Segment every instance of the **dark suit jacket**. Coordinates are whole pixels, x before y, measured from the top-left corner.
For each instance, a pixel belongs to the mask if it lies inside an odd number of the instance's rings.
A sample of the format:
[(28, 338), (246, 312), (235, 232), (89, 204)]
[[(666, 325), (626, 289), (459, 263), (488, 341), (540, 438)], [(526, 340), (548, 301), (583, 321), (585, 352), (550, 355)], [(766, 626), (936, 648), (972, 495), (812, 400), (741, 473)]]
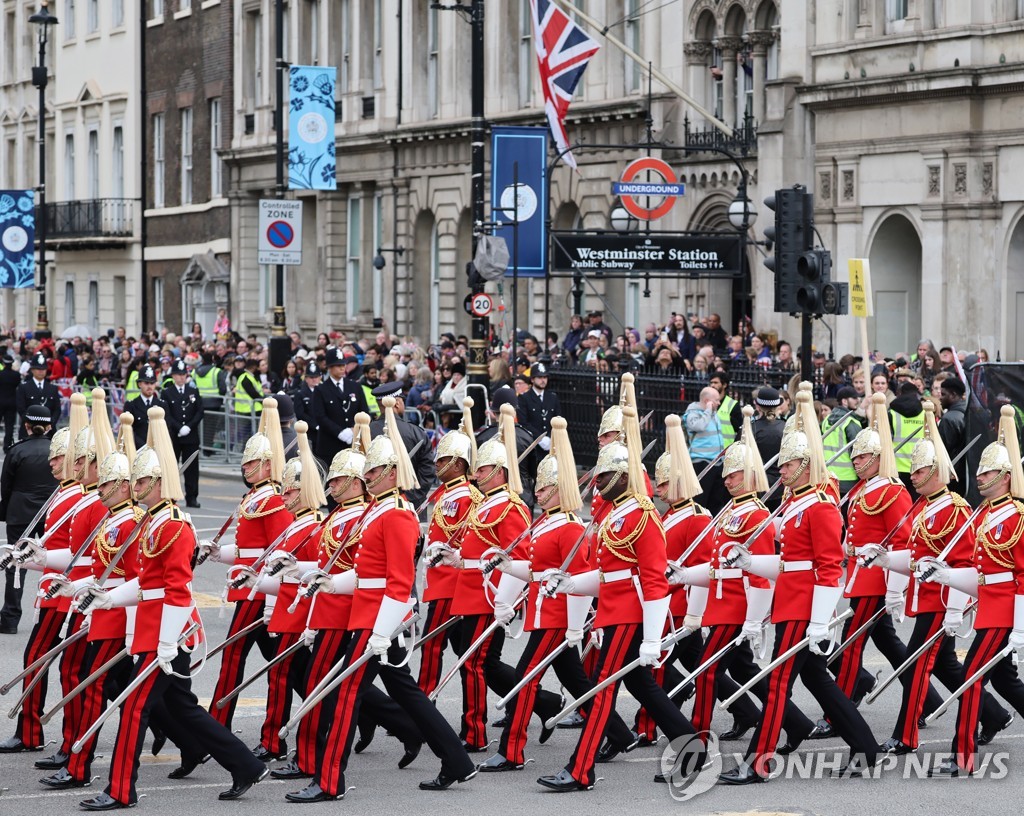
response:
[(362, 388), (356, 381), (347, 378), (342, 381), (341, 390), (337, 387), (332, 379), (327, 378), (313, 391), (312, 410), (313, 419), (318, 428), (315, 454), (325, 465), (329, 465), (335, 454), (350, 445), (343, 444), (338, 437), (342, 430), (353, 427), (356, 413), (369, 411)]
[(536, 438), (542, 434), (550, 432), (550, 424), (553, 417), (561, 415), (561, 410), (558, 396), (552, 389), (545, 389), (543, 402), (532, 387), (519, 397), (518, 404), (518, 418), (520, 425)]
[[(132, 414), (134, 419), (133, 430), (133, 436), (137, 449), (145, 444), (148, 433), (148, 408), (140, 396), (125, 403), (124, 410)], [(149, 407), (161, 407), (167, 410), (167, 405), (155, 394)]]
[(11, 531), (19, 536), (57, 486), (57, 481), (53, 478), (48, 461), (50, 440), (46, 437), (29, 437), (13, 446), (4, 459), (0, 482), (0, 520), (7, 523), (9, 531), (8, 538), (12, 544)]
[[(425, 429), (399, 418), (397, 425), (398, 429), (406, 448), (410, 452), (422, 441), (416, 453), (411, 457), (414, 471), (420, 486), (417, 490), (406, 491), (406, 497), (414, 508), (418, 507), (426, 497), (435, 478), (435, 473), (431, 448)], [(371, 438), (375, 438), (384, 432), (384, 421), (380, 419), (370, 422)]]
[(30, 377), (18, 387), (15, 396), (16, 406), (19, 417), (19, 422), (24, 425), (27, 409), (32, 405), (44, 405), (49, 409), (51, 416), (51, 424), (55, 428), (60, 417), (61, 411), (60, 395), (56, 386), (49, 381), (45, 381), (42, 390), (38, 387), (33, 379)]
[[(200, 396), (198, 389), (191, 383), (186, 383), (184, 396), (179, 393), (176, 385), (172, 384), (163, 389), (160, 396), (165, 406), (167, 424), (172, 441), (193, 445), (199, 445), (199, 429), (204, 413), (203, 401)], [(189, 434), (184, 437), (178, 437), (179, 430), (185, 425), (189, 426)]]
[(16, 393), (19, 387), (22, 383), (22, 378), (17, 369), (10, 365), (6, 365), (0, 372), (0, 407), (5, 408), (10, 408), (16, 406)]

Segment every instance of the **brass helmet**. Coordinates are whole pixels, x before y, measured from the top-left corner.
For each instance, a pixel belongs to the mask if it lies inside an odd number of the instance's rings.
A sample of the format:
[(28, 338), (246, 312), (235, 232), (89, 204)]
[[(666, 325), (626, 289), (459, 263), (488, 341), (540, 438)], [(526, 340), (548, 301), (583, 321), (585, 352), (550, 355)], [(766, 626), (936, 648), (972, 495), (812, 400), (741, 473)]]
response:
[(283, 469), (281, 487), (282, 493), (292, 489), (298, 488), (300, 480), (302, 467), (298, 457), (294, 457), (286, 462)]
[(506, 469), (509, 489), (513, 493), (522, 493), (522, 487), (518, 464), (518, 455), (515, 431), (515, 409), (507, 403), (502, 405), (497, 433), (478, 448), (476, 460), (476, 471), (483, 467), (502, 468)]
[(332, 459), (324, 482), (329, 482), (338, 477), (345, 477), (362, 480), (366, 461), (365, 452), (370, 444), (368, 440), (370, 417), (364, 412), (358, 412), (355, 418), (352, 447), (339, 451)]
[(629, 464), (629, 452), (622, 441), (616, 440), (600, 449), (595, 468), (595, 476), (605, 473), (612, 472), (623, 474), (628, 474)]
[(57, 429), (50, 441), (48, 458), (53, 459), (62, 456), (66, 456), (69, 448), (70, 430), (68, 427)]
[(299, 455), (289, 460), (285, 465), (282, 481), (282, 493), (297, 488), (299, 492), (297, 506), (306, 509), (317, 509), (326, 502), (318, 468), (308, 442), (308, 423), (299, 420), (295, 426)]
[(806, 469), (810, 469), (810, 483), (816, 485), (824, 484), (829, 478), (825, 462), (820, 430), (814, 411), (811, 391), (801, 388), (797, 395), (797, 403), (795, 429), (791, 434), (783, 437), (778, 460), (779, 465), (799, 459), (802, 464), (798, 471), (786, 482), (787, 486), (792, 485)]
[(1017, 497), (1024, 496), (1024, 471), (1021, 464), (1021, 458), (1015, 422), (1014, 409), (1011, 405), (1003, 405), (1000, 410), (1000, 416), (997, 440), (991, 443), (983, 450), (976, 475), (980, 475), (988, 471), (998, 471), (1000, 476), (1005, 473), (1010, 473), (1010, 494)]
[(669, 480), (669, 476), (671, 469), (671, 457), (670, 453), (667, 449), (656, 461), (655, 468), (655, 484), (659, 486)]
[(627, 371), (620, 379), (620, 400), (618, 404), (610, 407), (603, 413), (598, 432), (598, 438), (609, 432), (624, 433), (624, 420), (623, 409), (628, 406), (637, 407), (635, 392), (635, 376)]
[(475, 404), (472, 398), (466, 397), (463, 402), (463, 410), (462, 419), (457, 429), (444, 435), (438, 443), (434, 459), (435, 463), (445, 458), (458, 458), (464, 460), (471, 471), (475, 468), (476, 446), (471, 410)]
[(277, 408), (277, 400), (272, 397), (268, 397), (263, 400), (259, 429), (247, 442), (243, 451), (241, 465), (245, 465), (256, 460), (271, 462), (271, 479), (278, 482), (282, 480), (285, 455), (279, 415)]
[(754, 410), (750, 405), (742, 407), (743, 422), (740, 439), (729, 446), (723, 459), (723, 478), (735, 472), (744, 472), (743, 490), (747, 492), (763, 492), (768, 489), (767, 480), (762, 459), (753, 434), (751, 422)]
[(563, 510), (571, 512), (583, 505), (576, 474), (576, 464), (568, 435), (566, 419), (555, 416), (551, 421), (551, 450), (538, 465), (534, 494), (544, 488), (554, 485), (558, 486), (560, 506)]
[(155, 479), (159, 479), (162, 475), (159, 458), (154, 450), (146, 444), (137, 450), (135, 456), (132, 462), (130, 474), (133, 485), (141, 479), (149, 477)]
[(947, 484), (952, 480), (956, 479), (956, 475), (952, 468), (951, 461), (939, 434), (934, 415), (934, 405), (929, 401), (923, 401), (924, 414), (923, 437), (915, 444), (911, 457), (911, 473), (924, 468), (930, 468), (929, 478), (932, 473), (938, 473), (939, 479), (943, 484)]
[(604, 411), (601, 420), (598, 432), (599, 437), (610, 432), (621, 433), (623, 428), (622, 423), (622, 408), (618, 405), (613, 405)]
[[(797, 424), (797, 419), (798, 411), (794, 410), (786, 420), (783, 432), (783, 439), (796, 430)], [(811, 395), (813, 400), (813, 384), (806, 380), (800, 382), (797, 387), (797, 397), (799, 393), (805, 391)], [(796, 404), (796, 399), (793, 403)]]
[(115, 451), (105, 456), (99, 465), (97, 485), (101, 487), (111, 482), (116, 482), (118, 486), (123, 481), (131, 478), (131, 464), (127, 456), (123, 452)]

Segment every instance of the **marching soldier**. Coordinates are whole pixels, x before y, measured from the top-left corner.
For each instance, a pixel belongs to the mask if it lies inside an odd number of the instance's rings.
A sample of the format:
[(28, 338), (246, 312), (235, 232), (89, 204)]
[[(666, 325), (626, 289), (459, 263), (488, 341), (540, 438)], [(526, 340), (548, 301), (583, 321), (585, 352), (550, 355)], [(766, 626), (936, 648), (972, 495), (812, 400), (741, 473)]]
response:
[[(901, 708), (890, 739), (882, 746), (887, 753), (898, 755), (913, 753), (918, 748), (920, 723), (932, 673), (950, 692), (959, 687), (964, 679), (963, 668), (955, 653), (955, 639), (963, 619), (963, 604), (947, 603), (939, 585), (918, 580), (917, 563), (940, 554), (951, 544), (955, 544), (944, 560), (951, 567), (970, 566), (975, 546), (974, 534), (967, 522), (971, 514), (970, 507), (962, 497), (947, 487), (954, 477), (949, 458), (938, 432), (931, 403), (924, 402), (923, 436), (913, 448), (909, 475), (915, 490), (922, 498), (919, 510), (914, 516), (907, 548), (889, 552), (878, 546), (868, 547), (860, 558), (861, 566), (888, 568), (885, 602), (890, 615), (901, 621), (904, 610), (914, 619), (914, 628), (907, 644), (908, 655), (916, 652), (941, 629), (945, 631), (907, 670), (910, 679), (904, 684)], [(1013, 717), (985, 691), (981, 703), (982, 738), (989, 742)]]
[(536, 362), (529, 370), (531, 386), (524, 394), (520, 395), (517, 413), (520, 425), (526, 429), (535, 439), (544, 435), (548, 435), (547, 439), (542, 439), (538, 446), (545, 451), (550, 450), (551, 444), (550, 436), (552, 418), (562, 414), (558, 396), (554, 391), (548, 391), (548, 368), (543, 362)]
[[(231, 585), (241, 569), (249, 567), (285, 530), (293, 519), (281, 497), (279, 488), (284, 465), (284, 453), (275, 399), (267, 397), (262, 404), (260, 430), (248, 440), (243, 451), (241, 468), (243, 479), (250, 488), (239, 504), (234, 545), (221, 545), (217, 553), (212, 553), (221, 563), (232, 565), (228, 572), (227, 601), (236, 603), (228, 634), (229, 639), (252, 624), (264, 618), (265, 596), (259, 592), (250, 600), (248, 588), (235, 588)], [(230, 726), (237, 698), (230, 701), (222, 708), (216, 708), (216, 702), (226, 695), (241, 682), (246, 658), (253, 645), (258, 645), (265, 659), (271, 660), (278, 649), (264, 626), (260, 626), (245, 636), (234, 641), (223, 650), (221, 668), (209, 711), (217, 721), (226, 726)], [(258, 759), (265, 760), (275, 757), (259, 745), (252, 750)], [(211, 554), (211, 543), (202, 542), (199, 552)]]
[(369, 411), (362, 388), (351, 376), (358, 365), (358, 359), (353, 356), (342, 356), (340, 349), (333, 348), (326, 351), (327, 377), (315, 388), (312, 403), (312, 419), (317, 428), (317, 442), (316, 455), (322, 462), (330, 462), (338, 451), (351, 445), (356, 413)]
[[(726, 563), (733, 546), (745, 546), (752, 554), (774, 556), (774, 527), (765, 524), (770, 514), (757, 496), (768, 488), (766, 474), (752, 430), (751, 407), (744, 407), (740, 438), (726, 449), (722, 467), (725, 489), (731, 496), (731, 502), (717, 519), (707, 545), (693, 555), (697, 563), (680, 569), (675, 561), (670, 562), (670, 582), (687, 584), (695, 595), (690, 613), (711, 630), (703, 651), (709, 656), (716, 654), (742, 634), (743, 640), (729, 650), (697, 679), (692, 723), (698, 734), (704, 735), (711, 725), (715, 699), (731, 696), (728, 687), (739, 688), (724, 674), (727, 670), (732, 677), (746, 683), (758, 673), (752, 650), (762, 652), (766, 639), (765, 622), (772, 605), (773, 589), (767, 580)], [(720, 735), (722, 740), (740, 740), (759, 723), (761, 711), (745, 694), (732, 705), (733, 726)], [(800, 744), (814, 724), (790, 701), (784, 708), (784, 727), (791, 745)], [(752, 688), (753, 693), (766, 705), (769, 697), (769, 684), (763, 679)]]
[(452, 728), (416, 684), (405, 662), (405, 649), (399, 633), (410, 620), (412, 584), (415, 578), (414, 553), (419, 535), (419, 522), (399, 491), (416, 486), (412, 466), (394, 421), (394, 399), (386, 396), (383, 401), (388, 432), (371, 442), (362, 477), (374, 500), (360, 528), (360, 539), (355, 558), (355, 569), (334, 578), (325, 577), (320, 589), (352, 591), (353, 597), (349, 626), (352, 636), (344, 659), (350, 673), (340, 684), (332, 724), (314, 782), (301, 791), (285, 795), (292, 802), (315, 802), (343, 798), (346, 792), (344, 776), (362, 699), (378, 674), (392, 697), (416, 724), (433, 752), (442, 760), (441, 770), (434, 779), (419, 783), (422, 790), (442, 790), (472, 778), (477, 772)]
[(139, 370), (137, 379), (139, 395), (125, 402), (124, 410), (130, 413), (133, 417), (134, 422), (133, 427), (135, 448), (140, 448), (145, 444), (148, 434), (148, 411), (150, 407), (166, 407), (157, 392), (157, 374), (151, 365), (145, 364)]
[[(978, 487), (985, 501), (974, 523), (976, 545), (970, 567), (952, 568), (941, 562), (921, 566), (932, 571), (925, 579), (949, 586), (950, 608), (963, 607), (967, 596), (978, 598), (978, 610), (974, 625), (976, 635), (964, 661), (964, 682), (973, 677), (1002, 653), (1003, 657), (960, 696), (951, 757), (929, 772), (931, 776), (949, 776), (970, 775), (976, 770), (980, 703), (984, 684), (990, 679), (994, 689), (1020, 713), (1024, 715), (1024, 687), (1019, 678), (1013, 652), (1024, 648), (1024, 551), (1018, 545), (1024, 533), (1024, 504), (1015, 497), (1024, 495), (1024, 478), (1012, 406), (1003, 405), (1000, 412), (999, 437), (983, 451), (976, 474)], [(1002, 728), (1009, 726), (1013, 716), (1011, 712)]]
[[(371, 391), (371, 395), (379, 402), (388, 395), (396, 399), (395, 412), (397, 429), (410, 455), (416, 477), (420, 487), (407, 493), (406, 497), (414, 508), (418, 508), (428, 496), (428, 489), (434, 478), (434, 468), (430, 453), (430, 447), (426, 432), (423, 428), (404, 419), (405, 403), (402, 393), (402, 382), (396, 381), (378, 386)], [(384, 421), (382, 417), (371, 421), (370, 428), (371, 438), (375, 437), (384, 432)]]
[(136, 656), (128, 687), (131, 691), (122, 706), (108, 784), (104, 792), (79, 803), (82, 810), (101, 811), (133, 807), (137, 802), (136, 782), (143, 739), (153, 708), (162, 701), (180, 729), (207, 753), (232, 774), (232, 786), (218, 795), (219, 800), (236, 800), (267, 775), (267, 767), (249, 752), (244, 744), (200, 707), (192, 691), (189, 672), (192, 649), (203, 639), (201, 633), (186, 635), (199, 621), (191, 591), (192, 563), (197, 545), (194, 528), (175, 503), (183, 497), (175, 456), (161, 407), (149, 412), (149, 444), (137, 452), (132, 469), (133, 487), (138, 500), (149, 505), (140, 542), (136, 578), (112, 589), (92, 588), (88, 596), (95, 611), (137, 604), (130, 653)]
[[(184, 463), (200, 446), (200, 429), (204, 415), (204, 404), (198, 388), (191, 381), (185, 362), (179, 358), (171, 365), (171, 374), (173, 381), (161, 391), (161, 398), (164, 402), (166, 419), (175, 452), (179, 459), (179, 463)], [(196, 508), (200, 507), (198, 499), (199, 462), (197, 456), (184, 472), (184, 483), (186, 498), (186, 506)]]
[[(467, 532), (471, 511), (484, 496), (468, 481), (467, 474), (474, 471), (476, 450), (471, 411), (474, 403), (470, 397), (463, 400), (463, 419), (457, 430), (444, 435), (438, 443), (434, 459), (437, 478), (441, 483), (430, 498), (434, 505), (426, 535), (426, 547), (439, 542), (453, 549)], [(452, 605), (459, 574), (456, 568), (439, 564), (433, 567), (427, 558), (422, 601), (429, 603), (424, 632), (432, 632), (452, 618)], [(451, 628), (421, 645), (418, 685), (428, 695), (435, 689), (441, 678), (443, 653), (446, 645), (456, 643), (455, 631)]]
[[(727, 566), (739, 566), (754, 574), (776, 581), (772, 612), (776, 630), (773, 659), (803, 641), (807, 646), (773, 669), (768, 681), (771, 690), (743, 761), (736, 769), (719, 775), (721, 784), (742, 785), (766, 781), (782, 728), (781, 708), (789, 702), (794, 681), (799, 676), (851, 749), (850, 763), (839, 770), (838, 775), (860, 775), (875, 762), (877, 744), (867, 724), (849, 699), (839, 690), (827, 669), (821, 642), (836, 636), (828, 627), (842, 592), (842, 519), (838, 509), (822, 487), (828, 480), (818, 423), (810, 394), (802, 390), (798, 395), (796, 429), (784, 440), (779, 459), (781, 477), (791, 492), (781, 511), (779, 555), (751, 555), (738, 545), (728, 555)], [(796, 748), (800, 739), (788, 733), (790, 750)]]
[[(598, 568), (574, 575), (557, 569), (547, 575), (544, 591), (597, 596), (597, 611), (594, 626), (604, 629), (603, 641), (593, 680), (599, 684), (637, 657), (642, 664), (622, 678), (629, 691), (647, 710), (670, 741), (694, 734), (693, 728), (653, 678), (649, 668), (659, 661), (670, 602), (669, 589), (665, 575), (667, 564), (664, 534), (652, 501), (645, 495), (639, 425), (634, 407), (624, 407), (625, 444), (614, 442), (601, 449), (595, 470), (597, 490), (613, 505), (598, 529), (598, 545), (594, 561)], [(592, 789), (595, 783), (595, 764), (600, 742), (614, 707), (618, 684), (606, 684), (596, 695), (571, 760), (559, 774), (539, 777), (538, 783), (558, 793)], [(694, 742), (687, 742), (687, 747), (678, 751), (677, 763), (694, 750)]]
[(20, 439), (26, 439), (28, 434), (26, 427), (28, 408), (32, 405), (41, 405), (48, 411), (52, 428), (56, 426), (61, 414), (60, 393), (56, 386), (47, 379), (47, 359), (41, 352), (30, 358), (30, 377), (20, 384), (15, 393), (16, 408), (21, 425)]
[[(476, 643), (496, 618), (507, 625), (516, 614), (514, 603), (524, 586), (513, 576), (502, 573), (496, 583), (493, 574), (484, 578), (479, 568), (483, 553), (491, 548), (507, 549), (519, 540), (531, 521), (530, 514), (520, 497), (522, 487), (517, 460), (514, 408), (503, 404), (497, 434), (482, 444), (478, 451), (473, 479), (484, 498), (470, 510), (469, 528), (457, 549), (444, 542), (435, 542), (425, 555), (429, 564), (440, 563), (460, 569), (451, 613), (462, 616), (459, 652), (464, 655), (471, 645)], [(468, 752), (484, 752), (487, 747), (487, 687), (504, 697), (516, 683), (515, 670), (500, 660), (505, 631), (499, 626), (461, 666), (464, 701), (462, 736)], [(544, 690), (537, 695), (534, 711), (545, 719), (560, 711), (560, 697)], [(510, 554), (517, 559), (524, 558), (525, 545), (520, 542)]]

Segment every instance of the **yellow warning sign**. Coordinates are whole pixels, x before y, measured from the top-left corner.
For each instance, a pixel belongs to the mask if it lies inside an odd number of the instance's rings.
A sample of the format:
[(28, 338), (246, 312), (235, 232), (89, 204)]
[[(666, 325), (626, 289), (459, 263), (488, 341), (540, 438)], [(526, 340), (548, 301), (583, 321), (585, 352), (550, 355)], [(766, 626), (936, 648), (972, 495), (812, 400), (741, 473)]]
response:
[(849, 279), (849, 292), (850, 314), (854, 316), (865, 318), (871, 316), (871, 310), (872, 300), (871, 295), (869, 259), (848, 259)]

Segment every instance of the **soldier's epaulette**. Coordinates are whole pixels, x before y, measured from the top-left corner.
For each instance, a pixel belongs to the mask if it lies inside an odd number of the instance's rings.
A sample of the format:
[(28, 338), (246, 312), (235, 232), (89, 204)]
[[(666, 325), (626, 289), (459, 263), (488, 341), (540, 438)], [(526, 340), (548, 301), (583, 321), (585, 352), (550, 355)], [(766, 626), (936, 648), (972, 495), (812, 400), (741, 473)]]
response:
[(970, 504), (958, 493), (951, 491), (949, 492), (953, 505), (958, 508), (965, 508), (970, 512)]
[(396, 494), (395, 499), (395, 509), (406, 510), (415, 510), (411, 504), (405, 497), (400, 494)]
[(134, 521), (137, 523), (141, 522), (147, 515), (146, 511), (140, 506), (136, 505), (132, 511)]
[(566, 517), (568, 522), (573, 523), (583, 524), (581, 517), (574, 512), (567, 512)]
[(902, 486), (903, 484), (899, 478), (895, 477), (888, 477), (888, 484), (895, 486)]
[(484, 499), (484, 495), (475, 485), (471, 484), (469, 486), (469, 491), (472, 502), (476, 503), (480, 502)]
[(635, 496), (638, 506), (645, 511), (655, 511), (655, 506), (650, 498), (645, 494), (638, 493)]
[(187, 521), (186, 514), (182, 511), (180, 507), (176, 505), (172, 505), (170, 512), (170, 520), (179, 521)]
[(712, 513), (705, 507), (695, 502), (694, 502), (693, 506), (695, 515), (710, 517), (712, 516)]
[(768, 508), (763, 502), (760, 497), (755, 496), (753, 500), (756, 506), (760, 509), (767, 510)]
[(519, 494), (510, 490), (508, 491), (509, 499), (511, 504), (521, 506), (525, 506), (525, 503)]
[(819, 501), (822, 502), (832, 503), (832, 499), (827, 493), (827, 492), (821, 489), (816, 489), (815, 493)]

